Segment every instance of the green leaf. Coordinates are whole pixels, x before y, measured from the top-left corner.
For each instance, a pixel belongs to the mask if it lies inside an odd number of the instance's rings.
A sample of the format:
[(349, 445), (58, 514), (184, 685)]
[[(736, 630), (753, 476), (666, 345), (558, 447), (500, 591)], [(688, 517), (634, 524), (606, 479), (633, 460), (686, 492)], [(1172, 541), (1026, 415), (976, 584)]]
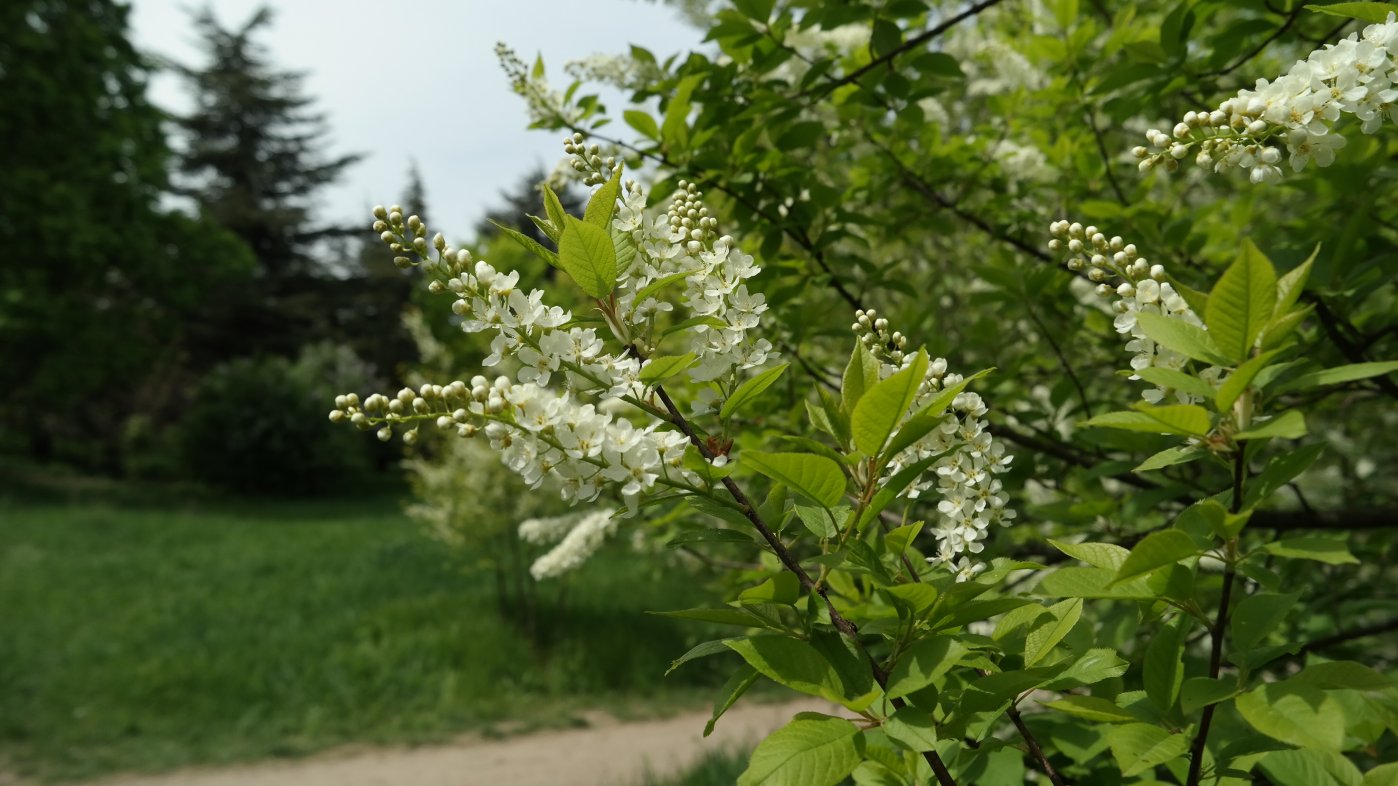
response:
[(518, 244), (545, 261), (554, 268), (559, 266), (557, 253), (546, 248), (532, 238), (511, 227), (506, 226), (492, 219), (489, 221)]
[(1143, 657), (1143, 684), (1148, 698), (1153, 705), (1163, 712), (1170, 712), (1179, 696), (1184, 676), (1183, 652), (1186, 629), (1182, 616), (1164, 626), (1149, 642)]
[(1114, 572), (1120, 568), (1130, 554), (1129, 550), (1117, 545), (1108, 543), (1081, 543), (1071, 544), (1050, 539), (1048, 543), (1066, 555), (1087, 563), (1093, 567), (1107, 569)]
[(961, 392), (973, 381), (992, 372), (995, 369), (986, 369), (964, 378), (958, 383), (942, 390), (925, 405), (908, 418), (889, 443), (885, 451), (887, 456), (894, 457), (915, 443), (944, 422), (947, 409)]
[(739, 410), (750, 403), (779, 379), (789, 366), (789, 364), (781, 364), (765, 370), (743, 382), (724, 403), (720, 411), (720, 418), (726, 420), (730, 418)]
[(1262, 546), (1262, 550), (1277, 556), (1289, 558), (1306, 559), (1334, 565), (1343, 564), (1359, 564), (1359, 560), (1350, 553), (1343, 541), (1317, 537), (1302, 537), (1270, 542)]
[(742, 627), (769, 627), (768, 623), (753, 612), (743, 609), (727, 607), (717, 608), (699, 608), (671, 611), (647, 612), (660, 616), (721, 624), (736, 625)]
[(801, 692), (823, 697), (838, 702), (844, 693), (841, 679), (829, 662), (807, 642), (779, 635), (764, 635), (755, 637), (729, 640), (726, 644), (762, 674), (777, 683)]
[(1365, 379), (1384, 375), (1398, 371), (1398, 361), (1360, 363), (1341, 366), (1302, 375), (1290, 380), (1278, 387), (1277, 393), (1303, 390)]
[(858, 766), (862, 758), (859, 729), (847, 720), (814, 713), (801, 713), (793, 720), (764, 739), (753, 752), (748, 768), (738, 777), (737, 786), (835, 786)]
[(543, 184), (541, 188), (543, 193), (546, 212), (548, 217), (556, 232), (561, 234), (565, 227), (567, 214), (563, 207), (561, 202), (556, 194), (547, 184)]
[(1025, 667), (1032, 666), (1045, 658), (1062, 639), (1066, 637), (1079, 620), (1083, 606), (1082, 599), (1068, 599), (1047, 608), (1051, 620), (1039, 624), (1030, 630), (1025, 642)]
[(889, 719), (882, 726), (884, 733), (892, 740), (910, 751), (919, 752), (934, 750), (937, 742), (936, 723), (932, 716), (925, 711), (913, 706), (904, 706), (897, 709)]
[(634, 239), (630, 233), (621, 231), (609, 225), (608, 229), (616, 254), (616, 266), (619, 276), (628, 271), (634, 262), (638, 253), (638, 248)]
[(648, 359), (646, 363), (641, 369), (638, 376), (642, 382), (652, 385), (679, 374), (692, 366), (696, 358), (692, 352), (679, 356), (654, 356)]
[(1180, 353), (1194, 360), (1213, 365), (1229, 366), (1233, 364), (1215, 345), (1208, 332), (1198, 326), (1187, 323), (1182, 319), (1149, 312), (1137, 313), (1137, 323), (1150, 339), (1166, 348)]
[[(1362, 786), (1393, 786), (1398, 783), (1398, 762), (1382, 764), (1364, 773)], [(1344, 784), (1341, 786), (1354, 786), (1351, 784)]]
[(611, 176), (591, 197), (586, 207), (583, 220), (587, 223), (608, 230), (615, 209), (623, 167), (619, 165), (612, 168)]
[(880, 363), (867, 348), (862, 341), (856, 341), (855, 346), (842, 377), (841, 396), (844, 408), (847, 413), (852, 413), (861, 397), (879, 382)]
[(668, 541), (665, 546), (672, 549), (696, 543), (736, 543), (750, 545), (754, 544), (753, 538), (743, 532), (731, 529), (713, 528), (704, 528), (683, 531)]
[(1184, 680), (1180, 692), (1180, 705), (1184, 713), (1190, 714), (1206, 706), (1228, 699), (1239, 692), (1235, 681), (1223, 679), (1212, 679), (1205, 677), (1195, 677)]
[(1250, 359), (1239, 367), (1222, 382), (1213, 398), (1216, 409), (1221, 413), (1226, 413), (1231, 409), (1234, 403), (1249, 387), (1256, 376), (1270, 361), (1276, 355), (1275, 351), (1260, 354)]
[(616, 252), (610, 235), (605, 229), (579, 220), (571, 216), (566, 216), (564, 230), (559, 241), (559, 264), (588, 295), (596, 299), (605, 299), (615, 287), (617, 277)]
[(1139, 720), (1135, 716), (1108, 700), (1100, 697), (1074, 695), (1058, 700), (1046, 703), (1043, 706), (1060, 711), (1071, 716), (1095, 722), (1116, 723), (1131, 723)]
[(716, 654), (725, 653), (733, 651), (725, 644), (730, 639), (723, 639), (704, 642), (692, 648), (683, 655), (671, 662), (665, 673), (666, 677), (686, 662)]
[(1065, 567), (1047, 575), (1038, 587), (1039, 593), (1055, 597), (1103, 598), (1153, 600), (1157, 597), (1143, 578), (1119, 584), (1113, 581), (1114, 571), (1092, 567)]
[(1239, 255), (1210, 292), (1205, 322), (1215, 344), (1234, 366), (1243, 362), (1251, 352), (1257, 337), (1271, 319), (1277, 302), (1276, 276), (1272, 264), (1249, 239), (1245, 239)]
[(1245, 506), (1251, 507), (1262, 501), (1310, 468), (1325, 449), (1324, 443), (1314, 443), (1283, 452), (1272, 457), (1265, 468), (1248, 485)]
[(656, 280), (652, 282), (637, 292), (634, 301), (639, 304), (671, 285), (682, 281), (692, 274), (692, 270), (669, 275)]
[(1173, 733), (1152, 724), (1135, 723), (1111, 727), (1107, 733), (1107, 741), (1123, 776), (1132, 777), (1172, 760), (1185, 752), (1189, 744), (1189, 735), (1182, 732)]
[(623, 111), (623, 118), (627, 124), (643, 136), (655, 141), (659, 141), (660, 137), (659, 127), (653, 117), (647, 112), (633, 109)]
[[(823, 539), (834, 538), (838, 533), (838, 521), (828, 508), (796, 504), (794, 509), (798, 518), (806, 528), (818, 537)], [(848, 511), (848, 507), (843, 509)]]
[(1196, 445), (1188, 445), (1168, 448), (1153, 455), (1131, 470), (1136, 473), (1151, 471), (1194, 461), (1207, 455), (1206, 451)]
[(1101, 427), (1160, 434), (1173, 434), (1185, 436), (1203, 436), (1209, 432), (1211, 425), (1209, 412), (1198, 405), (1177, 404), (1162, 406), (1142, 406), (1135, 410), (1106, 413), (1087, 420), (1081, 424), (1088, 427)]
[(969, 650), (950, 637), (933, 635), (919, 640), (902, 653), (890, 673), (887, 685), (887, 695), (890, 699), (902, 697), (928, 686), (943, 676), (967, 654)]
[(1065, 670), (1051, 681), (1043, 686), (1051, 690), (1064, 690), (1093, 684), (1124, 675), (1129, 667), (1129, 663), (1118, 655), (1115, 650), (1108, 648), (1091, 648)]
[(946, 454), (942, 453), (930, 456), (904, 468), (882, 485), (861, 514), (856, 526), (860, 532), (881, 514), (883, 510), (895, 501), (898, 495), (925, 473), (928, 469)]
[(1304, 289), (1314, 262), (1320, 250), (1319, 243), (1307, 259), (1299, 265), (1279, 278), (1276, 283), (1277, 301), (1275, 306), (1274, 313), (1279, 315), (1284, 314), (1297, 302)]
[(713, 731), (717, 722), (737, 701), (761, 676), (755, 669), (745, 664), (740, 670), (730, 677), (720, 693), (720, 699), (715, 703), (713, 712), (704, 729), (703, 736), (708, 737)]
[(1395, 5), (1385, 2), (1345, 2), (1328, 5), (1312, 5), (1306, 7), (1311, 11), (1355, 19), (1369, 23), (1382, 23), (1386, 21), (1387, 15), (1395, 12)]
[(1345, 715), (1341, 703), (1322, 690), (1311, 686), (1293, 684), (1289, 682), (1264, 684), (1237, 697), (1234, 703), (1242, 717), (1259, 732), (1282, 742), (1299, 747), (1338, 751), (1342, 748), (1345, 734)]
[(1244, 651), (1251, 650), (1282, 621), (1296, 602), (1298, 594), (1281, 594), (1259, 593), (1244, 598), (1236, 604), (1229, 620), (1229, 626), (1233, 644), (1239, 650)]
[(769, 602), (784, 605), (794, 605), (800, 595), (800, 586), (799, 579), (792, 573), (785, 571), (771, 576), (756, 586), (747, 589), (740, 593), (738, 597), (739, 602), (752, 601)]
[(1262, 349), (1270, 349), (1278, 346), (1313, 312), (1313, 307), (1308, 305), (1275, 316), (1262, 333), (1260, 340)]
[(1235, 434), (1235, 439), (1240, 441), (1269, 438), (1276, 438), (1295, 439), (1305, 435), (1307, 431), (1304, 417), (1299, 410), (1289, 410), (1261, 424)]
[(670, 144), (684, 146), (688, 143), (688, 118), (691, 107), (690, 98), (695, 88), (707, 78), (707, 74), (695, 74), (682, 79), (668, 103), (660, 130), (663, 141)]
[(1352, 661), (1315, 662), (1290, 679), (1290, 683), (1297, 684), (1310, 685), (1324, 689), (1342, 689), (1368, 691), (1385, 690), (1394, 686), (1395, 680), (1365, 665)]
[(784, 483), (792, 489), (827, 507), (835, 507), (843, 497), (846, 486), (845, 476), (836, 462), (823, 456), (794, 453), (770, 453), (748, 450), (740, 455), (741, 463), (774, 480)]
[(1215, 389), (1202, 379), (1182, 371), (1160, 367), (1152, 366), (1142, 369), (1136, 370), (1135, 374), (1145, 380), (1159, 387), (1171, 389), (1196, 395), (1206, 400), (1213, 398)]
[(1395, 780), (1378, 781), (1372, 784), (1353, 762), (1339, 752), (1310, 749), (1287, 749), (1268, 752), (1259, 759), (1258, 766), (1275, 786), (1394, 786)]
[(1117, 584), (1200, 553), (1192, 538), (1182, 531), (1170, 529), (1150, 533), (1134, 547), (1113, 578), (1112, 583)]
[(925, 376), (928, 362), (925, 352), (920, 351), (910, 365), (878, 383), (867, 391), (859, 400), (852, 414), (851, 430), (855, 446), (869, 456), (879, 456), (885, 444), (915, 399)]

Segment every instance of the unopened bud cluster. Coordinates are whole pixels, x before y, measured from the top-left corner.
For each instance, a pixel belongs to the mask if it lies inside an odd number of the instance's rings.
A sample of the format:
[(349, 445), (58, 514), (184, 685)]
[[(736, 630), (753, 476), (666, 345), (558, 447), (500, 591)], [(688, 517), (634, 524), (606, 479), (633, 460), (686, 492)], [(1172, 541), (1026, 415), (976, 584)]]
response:
[[(1066, 266), (1097, 284), (1096, 291), (1099, 296), (1109, 299), (1116, 314), (1114, 324), (1118, 333), (1131, 335), (1125, 348), (1133, 354), (1130, 366), (1136, 371), (1153, 366), (1178, 370), (1187, 363), (1188, 357), (1156, 344), (1138, 324), (1137, 315), (1144, 312), (1161, 314), (1203, 328), (1203, 323), (1169, 281), (1164, 266), (1150, 262), (1139, 253), (1135, 245), (1117, 236), (1108, 237), (1095, 226), (1061, 220), (1051, 223), (1049, 247), (1054, 253), (1067, 253)], [(1170, 391), (1160, 387), (1143, 392), (1143, 398), (1153, 403), (1161, 401)], [(1175, 392), (1180, 401), (1192, 401), (1188, 394)]]
[(856, 310), (856, 320), (850, 326), (859, 341), (877, 357), (896, 367), (901, 367), (906, 357), (907, 338), (901, 332), (895, 331), (890, 332), (888, 320), (877, 316), (876, 309)]
[(1331, 128), (1347, 113), (1360, 121), (1363, 134), (1375, 133), (1386, 119), (1398, 123), (1398, 17), (1391, 13), (1385, 23), (1371, 25), (1339, 42), (1312, 52), (1305, 60), (1297, 61), (1285, 75), (1273, 81), (1259, 79), (1253, 89), (1245, 89), (1213, 110), (1190, 111), (1168, 134), (1155, 128), (1146, 133), (1148, 145), (1132, 149), (1142, 171), (1162, 166), (1173, 172), (1181, 161), (1191, 157), (1200, 166), (1211, 166), (1215, 174), (1237, 168), (1248, 170), (1253, 184), (1280, 180), (1284, 144), (1293, 171), (1302, 171), (1312, 160), (1320, 167), (1329, 166), (1347, 140)]
[(682, 179), (678, 185), (678, 189), (669, 206), (667, 216), (673, 235), (683, 237), (690, 251), (698, 252), (706, 245), (711, 245), (717, 237), (717, 219), (709, 215), (708, 208), (702, 203), (702, 193), (694, 183)]
[(583, 185), (588, 186), (598, 186), (608, 181), (617, 165), (615, 156), (607, 154), (599, 145), (586, 143), (582, 133), (576, 133), (565, 138), (563, 146), (565, 154), (571, 159), (570, 167), (583, 176)]

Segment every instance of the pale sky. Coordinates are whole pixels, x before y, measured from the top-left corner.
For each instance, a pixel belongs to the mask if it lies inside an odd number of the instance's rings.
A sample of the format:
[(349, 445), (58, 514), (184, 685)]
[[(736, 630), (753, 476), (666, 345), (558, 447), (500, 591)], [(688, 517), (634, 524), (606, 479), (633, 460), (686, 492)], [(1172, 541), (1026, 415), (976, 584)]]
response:
[[(272, 6), (276, 17), (259, 38), (276, 67), (306, 72), (304, 91), (327, 116), (331, 154), (362, 152), (366, 157), (320, 195), (321, 219), (329, 223), (371, 223), (370, 207), (397, 201), (404, 191), (410, 162), (415, 159), (423, 175), (432, 220), (451, 239), (465, 239), (501, 189), (511, 187), (537, 163), (549, 168), (562, 156), (561, 135), (529, 128), (523, 101), (512, 93), (494, 55), (495, 42), (504, 41), (530, 62), (542, 52), (553, 87), (566, 88), (565, 62), (596, 53), (625, 53), (631, 43), (647, 47), (662, 61), (667, 55), (700, 47), (701, 32), (686, 25), (671, 7), (638, 0), (589, 0), (584, 4), (555, 0), (268, 0), (209, 0), (224, 27), (240, 27), (261, 4)], [(185, 63), (203, 64), (187, 8), (199, 6), (199, 0), (133, 0), (131, 22), (134, 41), (140, 49)], [(178, 78), (163, 74), (151, 84), (151, 100), (169, 110), (184, 110), (188, 99)], [(607, 101), (619, 119), (619, 105)]]

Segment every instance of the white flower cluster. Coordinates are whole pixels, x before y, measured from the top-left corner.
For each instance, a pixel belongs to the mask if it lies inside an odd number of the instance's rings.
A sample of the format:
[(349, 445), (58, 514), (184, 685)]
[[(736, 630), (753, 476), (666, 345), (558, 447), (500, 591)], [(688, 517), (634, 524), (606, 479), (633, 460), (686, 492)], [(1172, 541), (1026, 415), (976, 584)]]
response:
[(587, 57), (567, 62), (564, 67), (565, 72), (576, 80), (596, 82), (609, 85), (622, 90), (636, 90), (663, 75), (658, 66), (651, 62), (644, 63), (631, 56), (620, 55), (594, 54)]
[[(1068, 252), (1066, 267), (1075, 272), (1085, 272), (1088, 279), (1096, 283), (1098, 296), (1112, 299), (1112, 307), (1116, 314), (1114, 324), (1118, 333), (1130, 336), (1125, 348), (1133, 354), (1130, 364), (1134, 371), (1155, 367), (1179, 370), (1189, 361), (1184, 355), (1159, 345), (1147, 336), (1138, 324), (1137, 315), (1144, 312), (1161, 314), (1204, 329), (1203, 323), (1180, 294), (1169, 284), (1164, 266), (1150, 262), (1139, 254), (1134, 244), (1127, 243), (1119, 236), (1108, 238), (1094, 226), (1061, 220), (1051, 223), (1049, 249), (1056, 253)], [(1181, 391), (1155, 387), (1143, 392), (1142, 398), (1151, 403), (1160, 403), (1170, 394), (1183, 403), (1192, 403), (1197, 397)], [(1207, 370), (1207, 375), (1217, 380), (1220, 369)], [(1114, 285), (1108, 282), (1121, 278), (1121, 283)]]
[(518, 529), (519, 536), (527, 542), (539, 545), (557, 543), (552, 549), (534, 561), (530, 569), (531, 574), (537, 581), (553, 578), (575, 569), (584, 563), (616, 529), (618, 521), (607, 509), (541, 519), (528, 519), (520, 523)]
[[(925, 459), (940, 456), (931, 466), (932, 473), (915, 480), (901, 494), (910, 499), (921, 499), (934, 492), (938, 498), (936, 524), (929, 530), (938, 542), (938, 553), (928, 561), (946, 564), (954, 571), (958, 582), (968, 580), (987, 567), (970, 556), (982, 552), (991, 525), (1007, 525), (1016, 516), (997, 476), (1007, 471), (1012, 459), (987, 430), (987, 407), (981, 396), (973, 392), (962, 392), (954, 398), (939, 426), (892, 459), (885, 472), (885, 479)], [(869, 350), (881, 361), (880, 376), (887, 377), (909, 365), (915, 357), (904, 353), (907, 338), (897, 331), (889, 333), (887, 320), (870, 311), (858, 311), (852, 329)], [(941, 357), (931, 361), (912, 406), (914, 412), (947, 387), (959, 384), (964, 377), (947, 371), (947, 360)]]
[(658, 281), (683, 275), (684, 292), (682, 303), (692, 315), (687, 351), (694, 353), (699, 363), (688, 372), (694, 381), (712, 381), (732, 372), (761, 367), (777, 356), (769, 340), (752, 335), (767, 307), (763, 294), (751, 292), (745, 282), (761, 271), (751, 256), (739, 250), (730, 236), (715, 237), (717, 222), (708, 213), (696, 184), (683, 181), (666, 214), (649, 221), (645, 218), (646, 194), (635, 182), (628, 183), (613, 221), (614, 232), (630, 235), (638, 250), (636, 260), (619, 282), (617, 295), (620, 313), (628, 324), (639, 327), (651, 321), (656, 313), (673, 310), (671, 305), (652, 295), (638, 301), (638, 293)]
[(543, 74), (541, 66), (531, 70), (519, 57), (515, 51), (503, 43), (497, 43), (495, 50), (498, 60), (510, 81), (512, 90), (525, 99), (532, 123), (561, 120), (570, 125), (582, 119), (578, 108), (561, 93), (551, 88)]
[(1173, 171), (1180, 161), (1192, 155), (1199, 166), (1212, 166), (1215, 173), (1237, 168), (1249, 170), (1252, 183), (1271, 182), (1280, 179), (1283, 143), (1293, 170), (1301, 171), (1312, 161), (1321, 167), (1330, 165), (1347, 140), (1331, 128), (1345, 113), (1360, 121), (1362, 133), (1373, 134), (1385, 121), (1398, 122), (1398, 16), (1390, 13), (1385, 23), (1371, 25), (1337, 43), (1312, 52), (1305, 60), (1297, 61), (1285, 75), (1273, 81), (1259, 79), (1252, 90), (1244, 89), (1212, 111), (1189, 111), (1169, 135), (1155, 128), (1146, 133), (1148, 145), (1133, 149), (1143, 171), (1162, 165)]

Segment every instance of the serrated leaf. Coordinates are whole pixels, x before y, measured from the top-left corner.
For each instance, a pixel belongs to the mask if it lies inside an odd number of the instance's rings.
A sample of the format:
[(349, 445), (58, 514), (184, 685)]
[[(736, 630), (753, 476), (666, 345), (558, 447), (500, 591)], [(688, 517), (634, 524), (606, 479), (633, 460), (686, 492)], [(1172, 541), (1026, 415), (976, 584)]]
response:
[(933, 635), (919, 640), (902, 653), (889, 675), (886, 692), (890, 699), (905, 696), (929, 685), (944, 675), (969, 652), (962, 644), (946, 636)]
[(1091, 567), (1066, 567), (1057, 570), (1045, 577), (1038, 588), (1040, 594), (1056, 597), (1102, 598), (1153, 600), (1157, 596), (1142, 578), (1118, 584), (1113, 581), (1114, 571)]
[(755, 669), (746, 664), (729, 679), (721, 691), (719, 700), (715, 702), (712, 714), (704, 729), (703, 736), (708, 737), (713, 731), (718, 721), (737, 701), (761, 676)]
[(1395, 13), (1395, 5), (1385, 2), (1344, 2), (1327, 5), (1318, 5), (1306, 6), (1309, 11), (1356, 19), (1368, 23), (1385, 23), (1388, 14)]
[(671, 611), (647, 612), (658, 616), (740, 626), (749, 628), (758, 627), (769, 627), (768, 623), (756, 614), (744, 609), (728, 607), (698, 608)]
[(678, 658), (671, 662), (665, 673), (666, 677), (684, 663), (716, 654), (733, 652), (725, 643), (731, 639), (707, 641), (697, 645)]
[(750, 545), (754, 544), (753, 538), (743, 532), (731, 529), (713, 528), (702, 528), (683, 531), (665, 543), (668, 548), (676, 548), (697, 543), (733, 543)]
[(770, 453), (748, 450), (740, 455), (741, 463), (766, 476), (779, 482), (827, 507), (835, 507), (844, 496), (846, 485), (845, 476), (836, 462), (823, 456), (795, 453)]
[(1069, 696), (1062, 699), (1045, 703), (1043, 706), (1059, 711), (1071, 716), (1095, 722), (1116, 723), (1129, 723), (1139, 721), (1136, 717), (1107, 699), (1090, 696)]
[(569, 274), (585, 293), (596, 299), (605, 299), (615, 287), (617, 277), (616, 252), (609, 232), (602, 228), (579, 220), (571, 216), (566, 216), (564, 230), (559, 240), (559, 266)]
[(753, 401), (780, 378), (790, 364), (781, 364), (765, 370), (743, 382), (724, 403), (720, 411), (720, 418), (726, 420), (730, 418), (739, 410)]
[(841, 398), (846, 413), (852, 413), (858, 402), (865, 392), (878, 384), (880, 364), (861, 340), (856, 342), (842, 377)]
[(1289, 410), (1277, 416), (1234, 435), (1237, 441), (1270, 438), (1296, 439), (1308, 433), (1304, 417), (1299, 410)]
[(1136, 473), (1151, 471), (1194, 461), (1208, 454), (1197, 445), (1188, 445), (1168, 448), (1153, 455), (1131, 470)]
[(1120, 568), (1130, 554), (1129, 550), (1118, 545), (1106, 543), (1080, 543), (1072, 544), (1050, 539), (1048, 542), (1055, 548), (1066, 555), (1087, 563), (1097, 568), (1109, 569), (1114, 572)]
[(1141, 407), (1134, 410), (1106, 413), (1087, 420), (1081, 425), (1091, 427), (1103, 427), (1160, 434), (1174, 434), (1184, 436), (1204, 436), (1210, 431), (1211, 423), (1208, 411), (1196, 405), (1185, 404), (1165, 405), (1167, 406)]
[(902, 469), (880, 487), (862, 513), (857, 523), (857, 528), (861, 531), (881, 514), (883, 510), (895, 501), (898, 495), (925, 473), (929, 468), (943, 457), (944, 453), (930, 456)]
[(851, 416), (851, 432), (855, 446), (869, 456), (879, 456), (888, 440), (914, 400), (925, 376), (928, 362), (925, 352), (919, 351), (913, 363), (876, 384), (861, 397)]
[(1350, 364), (1301, 375), (1278, 386), (1277, 393), (1303, 390), (1365, 379), (1384, 375), (1398, 371), (1398, 361)]
[(1229, 621), (1229, 627), (1233, 644), (1238, 650), (1247, 651), (1252, 649), (1283, 620), (1298, 598), (1298, 594), (1282, 594), (1258, 593), (1241, 599), (1235, 606)]
[(554, 268), (559, 266), (557, 253), (546, 248), (532, 238), (512, 228), (491, 219), (490, 222), (518, 244), (545, 261)]
[(1183, 620), (1178, 618), (1162, 628), (1151, 640), (1146, 648), (1143, 659), (1143, 684), (1149, 701), (1161, 711), (1168, 713), (1173, 707), (1179, 695), (1183, 680), (1184, 666), (1182, 661), (1185, 632)]
[(1241, 251), (1232, 265), (1228, 268), (1210, 293), (1205, 320), (1210, 337), (1222, 353), (1235, 365), (1244, 361), (1250, 353), (1259, 334), (1271, 319), (1277, 302), (1276, 277), (1272, 264), (1249, 239), (1245, 239)]
[(764, 635), (756, 637), (730, 640), (725, 643), (764, 676), (791, 689), (837, 701), (843, 696), (843, 684), (833, 666), (813, 647), (807, 642), (785, 636)]
[(1066, 637), (1079, 620), (1083, 606), (1082, 599), (1069, 599), (1053, 605), (1047, 609), (1052, 618), (1049, 622), (1039, 624), (1028, 632), (1025, 645), (1025, 666), (1033, 666), (1050, 654), (1055, 646)]
[(591, 197), (585, 209), (583, 220), (587, 223), (608, 230), (615, 209), (623, 167), (618, 165), (613, 168), (609, 178)]
[(1343, 541), (1317, 537), (1302, 537), (1270, 542), (1262, 546), (1262, 550), (1279, 557), (1306, 559), (1334, 565), (1343, 564), (1359, 564), (1359, 560), (1350, 553)]
[(1212, 679), (1205, 677), (1195, 677), (1184, 680), (1180, 692), (1180, 703), (1182, 711), (1188, 715), (1201, 708), (1227, 699), (1239, 693), (1236, 681), (1223, 679)]
[(623, 111), (623, 118), (626, 123), (640, 134), (654, 141), (658, 141), (660, 137), (659, 127), (653, 117), (648, 112), (632, 109)]
[[(806, 528), (819, 538), (826, 539), (835, 537), (838, 533), (838, 522), (836, 516), (829, 510), (823, 507), (801, 505), (797, 504), (794, 509), (798, 518)], [(848, 507), (843, 509), (848, 511)]]
[(692, 274), (691, 272), (680, 272), (663, 277), (652, 282), (637, 292), (635, 299), (635, 303), (640, 304), (672, 284), (682, 281)]
[(1222, 382), (1213, 398), (1216, 410), (1223, 414), (1231, 409), (1235, 401), (1245, 392), (1259, 372), (1274, 358), (1277, 352), (1266, 352), (1250, 359), (1239, 367)]
[(1063, 690), (1093, 684), (1125, 674), (1130, 664), (1110, 648), (1091, 648), (1044, 687), (1051, 690)]
[(1324, 689), (1341, 689), (1366, 691), (1385, 690), (1395, 685), (1394, 679), (1377, 671), (1371, 667), (1352, 661), (1318, 662), (1308, 666), (1289, 680), (1293, 684), (1310, 685)]
[(1259, 759), (1258, 766), (1275, 786), (1393, 786), (1398, 780), (1388, 780), (1371, 783), (1348, 758), (1339, 752), (1310, 749), (1288, 749), (1269, 751)]
[(759, 601), (793, 606), (800, 596), (800, 586), (799, 579), (792, 573), (786, 571), (770, 576), (756, 586), (745, 590), (739, 594), (738, 601), (743, 602)]
[(638, 378), (648, 385), (653, 385), (683, 372), (694, 364), (696, 357), (692, 352), (679, 356), (656, 356), (649, 358), (638, 374)]
[(1107, 733), (1107, 741), (1123, 776), (1131, 777), (1147, 771), (1154, 767), (1172, 760), (1185, 752), (1189, 744), (1189, 736), (1181, 732), (1173, 733), (1152, 724), (1135, 723), (1111, 727)]
[(1196, 555), (1199, 551), (1192, 538), (1182, 531), (1170, 529), (1150, 533), (1134, 547), (1113, 578), (1112, 583), (1117, 584), (1148, 573), (1161, 567), (1175, 563), (1185, 558)]
[(1134, 371), (1141, 378), (1159, 387), (1171, 389), (1199, 396), (1206, 400), (1211, 399), (1215, 393), (1213, 387), (1203, 380), (1190, 374), (1178, 370), (1155, 366), (1145, 368)]
[(546, 183), (541, 186), (546, 212), (550, 222), (555, 228), (557, 232), (561, 233), (566, 225), (566, 219), (567, 215), (558, 196)]
[(1232, 365), (1231, 361), (1222, 353), (1204, 329), (1184, 321), (1180, 318), (1148, 312), (1137, 313), (1137, 323), (1152, 341), (1192, 359), (1212, 365)]
[(925, 436), (944, 421), (947, 410), (956, 398), (973, 381), (992, 372), (995, 369), (986, 369), (962, 379), (959, 383), (945, 388), (907, 419), (890, 441), (884, 452), (889, 457), (896, 456)]
[(737, 780), (737, 786), (835, 786), (855, 769), (861, 761), (859, 729), (847, 720), (813, 713), (801, 713), (793, 720), (764, 739), (753, 752), (749, 765)]
[(1288, 683), (1268, 683), (1240, 695), (1235, 700), (1235, 705), (1241, 715), (1259, 732), (1282, 742), (1299, 747), (1338, 751), (1343, 745), (1345, 733), (1345, 714), (1339, 702), (1321, 689), (1309, 686)]
[(937, 742), (936, 725), (935, 720), (926, 711), (910, 705), (898, 708), (882, 726), (884, 733), (893, 741), (910, 751), (919, 752), (934, 750)]
[(1306, 285), (1314, 262), (1320, 250), (1318, 243), (1308, 258), (1299, 265), (1279, 278), (1276, 283), (1277, 300), (1274, 310), (1274, 314), (1284, 314), (1297, 302)]

